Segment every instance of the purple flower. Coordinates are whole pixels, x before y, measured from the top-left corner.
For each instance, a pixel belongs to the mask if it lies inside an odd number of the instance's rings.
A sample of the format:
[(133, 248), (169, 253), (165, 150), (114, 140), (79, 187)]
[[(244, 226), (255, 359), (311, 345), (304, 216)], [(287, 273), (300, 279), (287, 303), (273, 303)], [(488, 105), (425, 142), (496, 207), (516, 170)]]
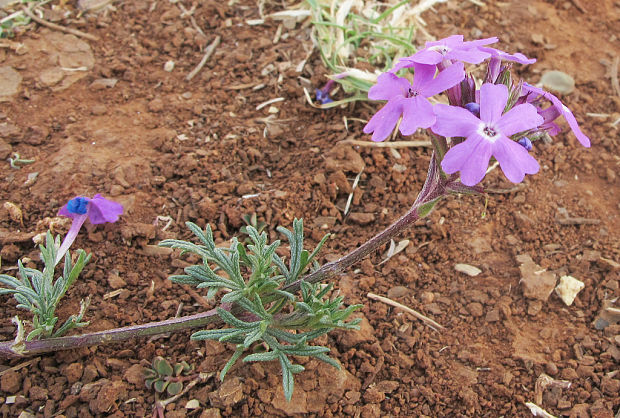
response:
[(432, 105), (427, 98), (437, 94), (459, 83), (465, 76), (463, 63), (458, 63), (448, 67), (434, 78), (436, 71), (436, 66), (418, 64), (414, 65), (414, 78), (412, 83), (390, 72), (381, 74), (378, 78), (377, 84), (369, 90), (368, 97), (373, 100), (387, 100), (387, 104), (373, 116), (364, 128), (364, 133), (373, 133), (372, 141), (381, 141), (388, 137), (393, 130), (402, 114), (402, 120), (400, 126), (400, 132), (404, 135), (411, 135), (419, 128), (428, 128), (434, 124), (436, 120)]
[(525, 92), (527, 102), (537, 102), (542, 96), (553, 104), (545, 109), (539, 109), (538, 112), (544, 119), (544, 123), (543, 128), (547, 129), (551, 135), (556, 135), (561, 129), (552, 121), (561, 115), (563, 116), (580, 143), (585, 147), (590, 147), (590, 140), (580, 129), (577, 121), (573, 114), (556, 96), (541, 89), (523, 82), (522, 90)]
[(508, 99), (508, 88), (504, 85), (495, 85), (486, 82), (480, 89), (480, 119), (464, 108), (436, 104), (435, 109), (437, 117), (436, 124), (430, 129), (438, 135), (453, 137), (466, 137), (465, 141), (449, 149), (441, 163), (442, 169), (449, 174), (461, 171), (461, 182), (468, 186), (474, 186), (482, 180), (486, 172), (491, 155), (495, 157), (507, 178), (514, 183), (522, 182), (525, 174), (533, 174), (539, 171), (539, 165), (523, 146), (509, 138), (512, 134), (534, 129), (544, 121), (533, 105), (527, 104), (518, 105), (502, 115)]
[(92, 224), (100, 224), (108, 222), (112, 223), (117, 221), (119, 216), (123, 214), (123, 206), (116, 202), (106, 199), (97, 193), (92, 199), (85, 197), (79, 196), (72, 199), (59, 210), (58, 215), (68, 217), (73, 220), (72, 224), (60, 247), (57, 252), (56, 263), (60, 261), (76, 238), (78, 233), (86, 219), (88, 218)]
[(329, 79), (331, 80), (328, 80), (324, 87), (320, 89), (315, 89), (316, 100), (320, 102), (321, 104), (325, 104), (333, 102), (333, 99), (331, 99), (330, 94), (331, 89), (332, 89), (335, 82), (333, 79)]
[(503, 51), (488, 47), (481, 46), (477, 49), (483, 52), (489, 53), (491, 57), (497, 59), (501, 60), (506, 61), (516, 62), (523, 65), (532, 64), (536, 62), (536, 58), (529, 58), (522, 54), (521, 53), (509, 54)]
[(410, 57), (401, 58), (391, 71), (396, 73), (399, 69), (412, 67), (415, 63), (419, 64), (436, 65), (448, 60), (460, 61), (474, 64), (478, 64), (491, 56), (491, 52), (485, 52), (480, 49), (481, 46), (494, 43), (498, 41), (496, 37), (467, 42), (463, 42), (463, 35), (453, 35), (438, 41), (427, 42), (424, 49), (420, 50)]

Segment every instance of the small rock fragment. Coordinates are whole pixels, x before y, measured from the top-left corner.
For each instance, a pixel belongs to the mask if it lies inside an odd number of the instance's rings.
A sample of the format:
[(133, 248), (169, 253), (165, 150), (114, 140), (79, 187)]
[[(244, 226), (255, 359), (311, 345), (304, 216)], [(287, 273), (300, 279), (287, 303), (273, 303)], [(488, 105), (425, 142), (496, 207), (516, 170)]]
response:
[(164, 71), (168, 72), (172, 72), (175, 66), (175, 62), (171, 60), (167, 61), (166, 62), (164, 65)]
[(554, 70), (543, 73), (541, 80), (542, 85), (561, 94), (569, 94), (574, 90), (575, 86), (575, 82), (573, 78), (569, 75), (563, 72)]
[(58, 67), (51, 67), (44, 70), (39, 74), (39, 79), (44, 86), (50, 87), (58, 83), (64, 78), (65, 74), (63, 70)]
[(474, 266), (466, 264), (462, 264), (460, 263), (455, 265), (455, 269), (456, 271), (464, 273), (472, 277), (479, 275), (482, 271), (478, 268)]
[(364, 225), (372, 223), (375, 219), (375, 215), (373, 213), (351, 212), (350, 217), (351, 221), (360, 225)]
[(89, 85), (90, 89), (95, 90), (103, 90), (107, 88), (112, 88), (117, 84), (118, 80), (119, 79), (113, 78), (103, 78), (95, 80)]
[(556, 294), (558, 295), (567, 306), (571, 306), (578, 293), (585, 287), (585, 284), (581, 281), (571, 276), (562, 276), (558, 285), (555, 289)]
[(10, 66), (4, 66), (0, 68), (0, 102), (7, 101), (11, 100), (11, 97), (17, 93), (19, 89), (22, 79), (22, 75)]
[(521, 254), (516, 257), (517, 261), (521, 263), (519, 267), (521, 272), (521, 282), (523, 289), (523, 293), (525, 297), (546, 301), (555, 288), (556, 282), (556, 274), (547, 271), (535, 263), (529, 255), (525, 254)]

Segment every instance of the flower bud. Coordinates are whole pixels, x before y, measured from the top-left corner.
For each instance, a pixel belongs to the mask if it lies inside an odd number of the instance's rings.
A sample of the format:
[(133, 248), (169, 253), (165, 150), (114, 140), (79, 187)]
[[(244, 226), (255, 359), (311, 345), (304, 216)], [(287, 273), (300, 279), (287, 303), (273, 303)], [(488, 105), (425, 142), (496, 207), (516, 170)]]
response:
[(474, 102), (469, 102), (471, 103), (467, 103), (464, 107), (466, 109), (476, 116), (479, 117), (480, 115), (480, 106), (478, 103)]
[(527, 137), (522, 137), (522, 138), (518, 140), (518, 143), (524, 147), (527, 151), (531, 151), (533, 147), (531, 140)]

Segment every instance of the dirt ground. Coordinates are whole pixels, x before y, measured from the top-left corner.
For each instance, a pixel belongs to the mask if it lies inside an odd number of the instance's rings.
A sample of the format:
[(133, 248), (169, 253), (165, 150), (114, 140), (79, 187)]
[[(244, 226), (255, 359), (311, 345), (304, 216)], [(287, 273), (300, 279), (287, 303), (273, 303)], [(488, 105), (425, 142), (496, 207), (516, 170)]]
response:
[[(424, 15), (428, 31), (438, 38), (461, 32), (467, 39), (500, 36), (502, 49), (538, 58), (536, 65), (516, 68), (519, 75), (534, 83), (546, 69), (562, 70), (576, 79), (577, 91), (563, 98), (592, 140), (592, 147), (584, 150), (570, 133), (561, 133), (551, 144), (536, 144), (534, 152), (543, 169), (516, 188), (496, 169), (483, 182), (489, 193), (486, 208), (484, 197), (453, 196), (399, 238), (411, 241), (405, 250), (381, 265), (387, 247), (342, 276), (337, 285), (349, 304), (363, 303), (361, 332), (335, 332), (323, 341), (343, 366), (341, 372), (313, 360), (297, 378), (293, 402), (284, 401), (278, 364), (235, 366), (222, 385), (216, 375), (232, 352), (228, 345), (189, 341), (190, 332), (40, 356), (32, 360), (1, 361), (0, 370), (22, 364), (22, 368), (1, 374), (0, 414), (15, 417), (25, 410), (37, 416), (150, 416), (155, 394), (145, 388), (139, 369), (158, 355), (173, 361), (184, 360), (212, 376), (166, 407), (166, 416), (279, 416), (298, 414), (313, 416), (532, 416), (525, 402), (534, 402), (555, 416), (612, 418), (620, 408), (620, 324), (598, 316), (620, 296), (619, 139), (620, 96), (611, 88), (620, 47), (620, 1), (490, 1), (486, 6), (451, 0)], [(23, 223), (13, 220), (0, 204), (0, 240), (3, 271), (12, 273), (18, 257), (27, 256), (33, 266), (40, 264), (31, 238), (52, 223), (63, 234), (69, 225), (53, 220), (60, 206), (73, 196), (100, 193), (124, 204), (126, 212), (118, 223), (82, 231), (74, 246), (93, 253), (93, 259), (60, 305), (61, 320), (78, 310), (80, 300), (91, 295), (87, 332), (203, 312), (202, 300), (166, 278), (181, 271), (186, 262), (155, 246), (162, 238), (190, 238), (184, 222), (211, 223), (218, 242), (239, 234), (243, 214), (255, 214), (268, 224), (271, 239), (279, 238), (276, 225), (290, 226), (294, 217), (303, 217), (310, 243), (316, 243), (326, 230), (335, 234), (322, 253), (323, 261), (337, 258), (380, 231), (408, 210), (422, 184), (431, 154), (428, 148), (386, 149), (337, 144), (344, 139), (370, 140), (358, 122), (343, 123), (343, 116), (369, 119), (378, 104), (355, 104), (327, 111), (310, 108), (303, 95), (304, 77), (316, 87), (324, 84), (326, 71), (311, 43), (309, 27), (281, 28), (271, 18), (256, 26), (246, 21), (261, 18), (258, 4), (248, 1), (196, 1), (192, 17), (203, 36), (180, 7), (181, 2), (135, 0), (116, 3), (99, 13), (57, 22), (99, 37), (96, 42), (36, 26), (0, 48), (0, 68), (16, 89), (0, 101), (0, 201), (14, 202), (23, 212)], [(518, 255), (529, 255), (540, 270), (576, 277), (586, 285), (570, 307), (553, 294), (544, 300), (524, 296)], [(429, 316), (446, 328), (434, 331), (411, 316), (367, 297), (368, 292), (388, 296)], [(0, 340), (14, 338), (13, 316), (27, 317), (8, 296), (2, 296)], [(222, 40), (205, 67), (190, 82), (185, 79), (217, 35)], [(342, 216), (353, 179), (363, 169), (350, 216)], [(5, 161), (14, 153), (36, 161), (16, 171)], [(456, 262), (476, 266), (483, 272), (474, 278), (455, 270)], [(570, 383), (570, 387), (543, 386), (544, 374)], [(282, 10), (282, 4), (265, 3), (264, 14)], [(258, 105), (276, 97), (284, 99), (257, 110)], [(184, 408), (190, 399), (198, 400), (198, 409)], [(172, 71), (163, 70), (167, 61), (175, 63)]]

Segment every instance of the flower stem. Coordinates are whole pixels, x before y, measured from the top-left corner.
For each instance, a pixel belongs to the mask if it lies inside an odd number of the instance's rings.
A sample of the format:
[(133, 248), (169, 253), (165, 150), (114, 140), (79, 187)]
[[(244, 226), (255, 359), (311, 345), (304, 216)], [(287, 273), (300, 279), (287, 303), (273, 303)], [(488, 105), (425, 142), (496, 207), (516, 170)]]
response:
[[(113, 329), (82, 335), (51, 338), (34, 341), (21, 341), (17, 343), (10, 341), (0, 342), (0, 358), (11, 358), (31, 356), (54, 351), (129, 340), (134, 338), (164, 334), (203, 326), (220, 320), (216, 309), (212, 309), (206, 312), (178, 318), (144, 324)], [(447, 182), (441, 176), (434, 154), (429, 167), (427, 179), (417, 199), (408, 212), (384, 230), (357, 248), (336, 261), (324, 265), (317, 270), (286, 286), (282, 290), (293, 292), (300, 291), (301, 281), (306, 281), (312, 283), (332, 279), (351, 266), (359, 262), (371, 253), (400, 233), (413, 223), (430, 212), (429, 205), (432, 206), (447, 194), (446, 186)], [(241, 309), (223, 303), (221, 307), (236, 315), (241, 314)], [(66, 242), (77, 221), (77, 217), (67, 235)], [(79, 230), (81, 224), (74, 229)]]
[(55, 261), (55, 265), (59, 263), (63, 258), (65, 254), (75, 240), (81, 228), (88, 216), (87, 214), (83, 214), (74, 218), (72, 222), (71, 226), (64, 239), (59, 249), (58, 249)]

